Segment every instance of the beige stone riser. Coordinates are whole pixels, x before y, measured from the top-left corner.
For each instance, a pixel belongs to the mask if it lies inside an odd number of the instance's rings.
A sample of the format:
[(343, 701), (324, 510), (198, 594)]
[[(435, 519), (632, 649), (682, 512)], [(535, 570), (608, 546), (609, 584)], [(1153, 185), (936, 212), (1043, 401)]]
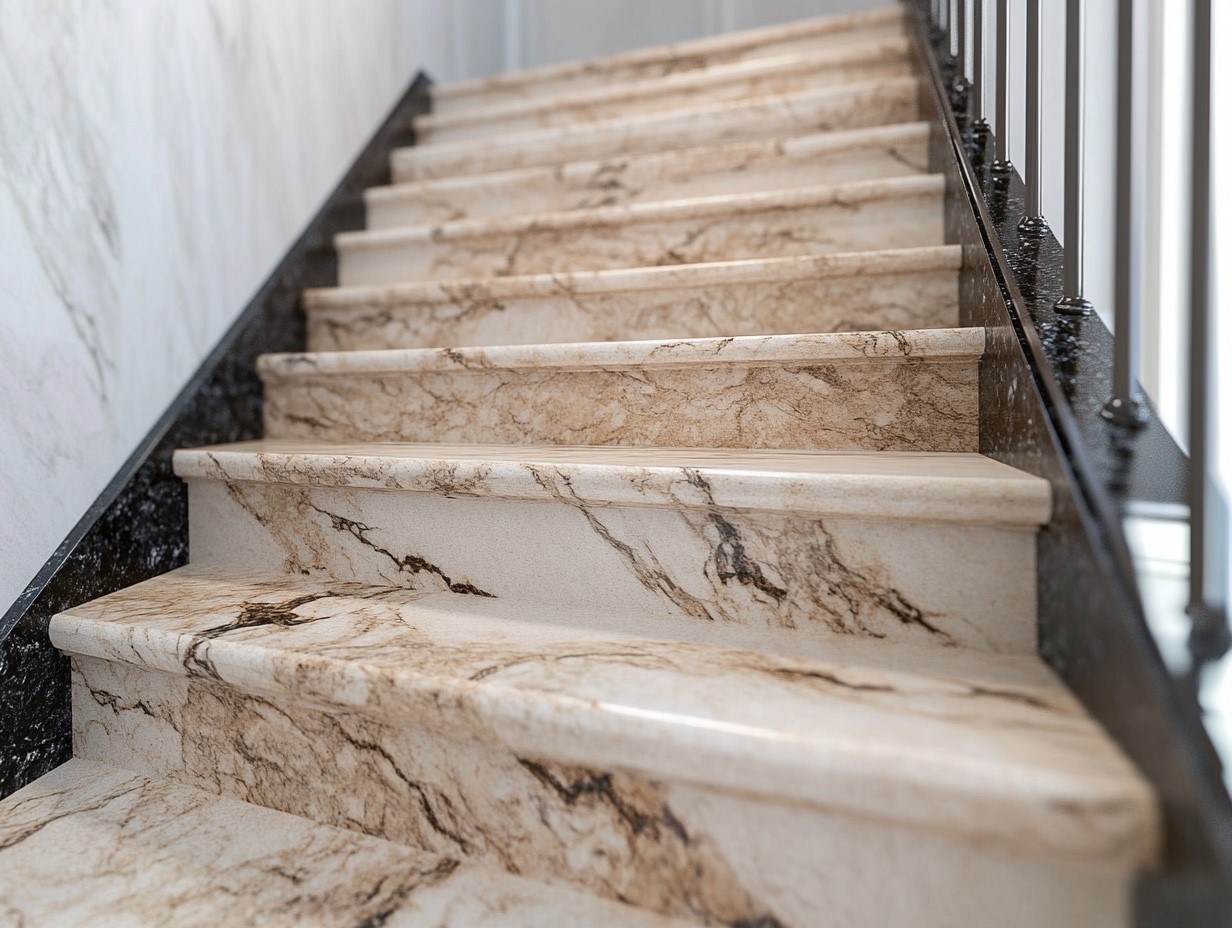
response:
[(627, 204), (894, 177), (928, 171), (928, 125), (911, 123), (901, 126), (697, 148), (668, 153), (626, 157), (375, 188), (366, 194), (368, 229), (382, 229), (476, 219)]
[(310, 351), (451, 347), (738, 336), (949, 327), (958, 325), (956, 267), (902, 273), (865, 271), (841, 277), (795, 276), (730, 283), (701, 271), (697, 285), (656, 289), (585, 291), (562, 274), (552, 291), (535, 285), (523, 296), (510, 289), (497, 290), (478, 281), (402, 294), (395, 288), (358, 288), (328, 294), (328, 302), (305, 301)]
[(642, 49), (604, 58), (571, 62), (434, 87), (431, 92), (433, 112), (456, 113), (533, 101), (547, 97), (697, 72), (705, 68), (792, 54), (821, 54), (845, 50), (853, 44), (901, 41), (905, 34), (904, 18), (897, 8), (845, 16), (756, 30), (749, 30), (652, 49)]
[(531, 104), (481, 110), (463, 114), (429, 114), (413, 120), (417, 144), (425, 145), (494, 138), (503, 135), (561, 127), (568, 127), (705, 106), (751, 101), (761, 98), (913, 76), (914, 67), (901, 42), (884, 48), (872, 47), (870, 53), (848, 58), (847, 63), (831, 64), (813, 57), (774, 59), (739, 68), (717, 80), (699, 74), (697, 79), (674, 81), (678, 86), (651, 85), (644, 94), (636, 92), (642, 88), (622, 88), (621, 94), (596, 93), (549, 98)]
[(778, 138), (909, 122), (920, 119), (920, 84), (916, 78), (897, 78), (818, 91), (811, 91), (739, 102), (687, 108), (660, 114), (646, 114), (570, 128), (554, 128), (510, 134), (494, 139), (439, 143), (396, 150), (391, 157), (393, 183), (511, 170), (583, 160), (603, 159), (741, 141)]
[(944, 243), (942, 188), (931, 176), (884, 182), (886, 188), (855, 185), (653, 204), (502, 220), (484, 220), (405, 230), (348, 233), (338, 237), (340, 284), (347, 286), (601, 270), (940, 245)]
[(1032, 653), (1035, 646), (1035, 531), (1029, 526), (943, 523), (700, 508), (644, 508), (595, 505), (578, 496), (568, 479), (541, 467), (539, 481), (555, 502), (466, 497), (463, 490), (443, 488), (438, 493), (190, 479), (191, 559), (196, 566), (235, 569), (254, 569), (421, 590), (451, 590), (497, 600), (690, 618), (706, 627), (715, 622), (754, 629), (785, 630), (810, 640), (864, 640), (946, 648), (958, 646), (1004, 653)]
[[(679, 782), (650, 780), (612, 768), (564, 764), (355, 715), (324, 711), (259, 694), (247, 694), (207, 680), (167, 675), (93, 659), (74, 661), (74, 754), (420, 849), (708, 924), (770, 924), (787, 928), (812, 928), (821, 909), (833, 928), (909, 924), (917, 928), (1037, 928), (1117, 928), (1128, 924), (1131, 875), (1124, 867), (1079, 864), (1064, 858), (1017, 854), (983, 842), (793, 804), (754, 799)], [(999, 817), (990, 807), (979, 816), (985, 822)]]

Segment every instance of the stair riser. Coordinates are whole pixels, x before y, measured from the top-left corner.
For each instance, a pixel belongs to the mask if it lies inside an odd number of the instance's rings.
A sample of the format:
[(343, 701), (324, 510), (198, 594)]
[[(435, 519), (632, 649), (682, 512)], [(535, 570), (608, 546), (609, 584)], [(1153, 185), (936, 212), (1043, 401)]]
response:
[(433, 112), (450, 115), (502, 106), (522, 104), (558, 96), (613, 86), (626, 86), (635, 81), (652, 81), (656, 78), (696, 72), (709, 67), (794, 54), (821, 54), (844, 51), (854, 44), (898, 41), (904, 37), (902, 19), (822, 34), (800, 34), (752, 45), (742, 45), (681, 57), (675, 55), (644, 60), (634, 63), (591, 64), (571, 73), (503, 86), (495, 85), (461, 94), (451, 94), (448, 88), (432, 93)]
[(493, 178), (479, 177), (467, 184), (426, 185), (408, 189), (392, 188), (398, 195), (370, 197), (367, 206), (368, 228), (377, 229), (440, 223), (453, 220), (488, 218), (695, 197), (894, 177), (928, 171), (927, 133), (910, 133), (888, 141), (831, 150), (806, 151), (798, 155), (782, 153), (782, 142), (756, 143), (725, 148), (692, 150), (675, 155), (623, 158), (499, 175)]
[(1023, 528), (841, 518), (730, 510), (605, 507), (587, 504), (548, 466), (536, 469), (549, 502), (470, 498), (443, 475), (440, 493), (189, 480), (191, 557), (196, 565), (282, 572), (432, 591), (451, 589), (473, 595), (654, 615), (669, 614), (760, 628), (785, 628), (813, 639), (852, 638), (1025, 653), (1035, 650), (1035, 532)]
[(685, 264), (944, 244), (942, 192), (928, 185), (914, 193), (861, 201), (772, 206), (763, 209), (720, 212), (715, 208), (658, 217), (651, 212), (621, 224), (560, 225), (546, 228), (524, 227), (516, 233), (462, 234), (448, 231), (386, 243), (363, 238), (339, 240), (340, 280), (343, 286), (399, 283), (408, 281), (571, 272), (669, 264)]
[(392, 155), (392, 176), (395, 183), (524, 168), (734, 142), (800, 135), (826, 131), (910, 122), (920, 118), (920, 87), (915, 79), (900, 79), (869, 85), (856, 85), (838, 90), (786, 96), (748, 103), (686, 110), (656, 116), (608, 122), (572, 130), (548, 130), (497, 140), (400, 149)]
[(396, 302), (340, 308), (307, 305), (308, 341), (311, 351), (511, 345), (548, 342), (571, 342), (730, 336), (948, 327), (958, 325), (957, 272), (949, 268), (903, 274), (870, 272), (838, 278), (801, 277), (693, 287), (587, 293), (567, 290), (567, 285), (522, 296), (497, 296), (480, 282), (458, 287), (453, 299)]
[(92, 659), (74, 661), (75, 754), (464, 860), (485, 861), (531, 878), (564, 883), (649, 909), (721, 924), (815, 925), (819, 907), (831, 915), (828, 924), (853, 928), (876, 924), (1096, 928), (1127, 925), (1128, 879), (1123, 872), (1075, 867), (1063, 861), (1006, 856), (989, 846), (969, 845), (928, 833), (850, 819), (804, 807), (753, 800), (677, 782), (656, 782), (605, 768), (566, 766), (487, 745), (245, 693), (205, 680), (176, 677)]
[(580, 104), (546, 105), (542, 108), (509, 112), (481, 111), (462, 119), (425, 117), (415, 120), (416, 140), (419, 144), (463, 141), (497, 137), (506, 134), (577, 125), (706, 105), (740, 102), (763, 96), (778, 95), (830, 88), (847, 84), (912, 76), (913, 66), (908, 58), (888, 57), (880, 61), (836, 66), (821, 66), (722, 82), (699, 84), (691, 87), (634, 97)]
[(316, 440), (595, 445), (615, 444), (671, 447), (910, 451), (978, 451), (978, 362), (891, 360), (773, 367), (741, 364), (657, 368), (644, 371), (535, 369), (446, 372), (365, 373), (271, 379), (265, 382), (264, 424), (266, 437)]

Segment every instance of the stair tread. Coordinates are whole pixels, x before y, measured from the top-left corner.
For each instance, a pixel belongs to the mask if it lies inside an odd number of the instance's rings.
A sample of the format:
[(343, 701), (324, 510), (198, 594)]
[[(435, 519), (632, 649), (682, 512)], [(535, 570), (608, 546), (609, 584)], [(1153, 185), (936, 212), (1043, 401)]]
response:
[(478, 294), (496, 299), (538, 295), (555, 297), (563, 289), (580, 295), (755, 281), (790, 281), (805, 277), (813, 279), (852, 275), (905, 273), (941, 268), (959, 270), (962, 259), (961, 245), (940, 245), (909, 248), (674, 265), (639, 267), (570, 272), (452, 279), (445, 281), (414, 281), (395, 284), (360, 285), (307, 289), (303, 297), (308, 308), (360, 305), (368, 307), (417, 302), (444, 302)]
[(440, 85), (432, 88), (432, 98), (442, 100), (520, 84), (533, 84), (553, 77), (590, 73), (619, 66), (658, 60), (695, 59), (708, 53), (731, 48), (746, 48), (793, 36), (853, 31), (863, 27), (900, 23), (904, 18), (901, 6), (891, 5), (878, 10), (818, 17), (754, 29), (742, 30), (669, 44), (634, 49), (607, 56), (565, 62)]
[(74, 759), (0, 802), (0, 868), (6, 885), (0, 911), (6, 924), (142, 928), (236, 924), (291, 926), (382, 925), (387, 926), (448, 925), (452, 928), (536, 928), (541, 925), (600, 924), (632, 928), (682, 928), (686, 923), (568, 889), (548, 885), (294, 816), (90, 761)]
[(407, 181), (365, 190), (369, 229), (559, 210), (575, 210), (622, 203), (655, 201), (927, 173), (929, 125), (919, 121), (776, 138), (743, 140), (673, 150), (593, 158), (516, 169)]
[[(669, 152), (651, 152), (618, 157), (623, 171), (660, 166), (664, 169), (679, 169), (681, 162), (695, 159), (706, 165), (724, 166), (728, 163), (743, 169), (750, 158), (760, 156), (769, 159), (802, 159), (816, 157), (830, 152), (864, 148), (874, 144), (889, 144), (926, 140), (930, 131), (926, 122), (912, 122), (808, 134), (784, 138), (745, 140), (673, 150)], [(531, 178), (590, 179), (613, 162), (600, 159), (586, 159), (549, 166), (538, 166), (417, 180), (367, 188), (363, 196), (368, 203), (395, 202), (406, 197), (427, 192), (446, 195), (491, 185), (515, 185)]]
[(663, 200), (492, 218), (454, 220), (438, 224), (386, 229), (371, 229), (338, 233), (334, 242), (341, 251), (401, 244), (423, 243), (479, 236), (512, 235), (530, 231), (563, 230), (582, 227), (669, 221), (684, 218), (727, 218), (748, 212), (834, 205), (849, 205), (943, 193), (945, 182), (941, 174), (929, 174), (772, 190)]
[(778, 510), (843, 517), (1035, 525), (1046, 524), (1050, 513), (1050, 490), (1046, 481), (979, 454), (940, 452), (822, 452), (775, 450), (641, 448), (618, 446), (486, 445), (386, 443), (336, 443), (265, 439), (175, 452), (175, 472), (182, 478), (434, 492), (446, 495), (553, 501), (564, 489), (589, 504), (649, 507)]
[(418, 129), (436, 129), (453, 126), (490, 122), (504, 118), (627, 101), (631, 103), (651, 102), (657, 96), (683, 91), (703, 92), (709, 88), (732, 82), (790, 74), (823, 72), (830, 69), (909, 59), (911, 45), (904, 37), (874, 39), (814, 53), (784, 54), (717, 64), (665, 76), (652, 81), (630, 81), (454, 112), (429, 113), (415, 118), (414, 123)]
[(688, 339), (539, 344), (456, 348), (394, 349), (266, 354), (258, 358), (258, 371), (263, 379), (395, 373), (453, 373), (504, 370), (613, 370), (725, 365), (798, 365), (826, 362), (878, 362), (967, 361), (981, 358), (986, 341), (983, 327), (961, 327), (888, 332), (823, 333)]
[(200, 678), (495, 742), (523, 756), (668, 777), (913, 825), (1032, 853), (1063, 854), (1087, 861), (1145, 863), (1153, 852), (1154, 826), (1149, 790), (1111, 741), (1037, 658), (910, 646), (804, 643), (780, 633), (664, 616), (602, 614), (474, 596), (366, 586), (189, 566), (67, 611), (52, 619), (51, 640), (67, 652)]
[[(394, 150), (391, 158), (396, 178), (407, 171), (429, 169), (439, 176), (476, 173), (626, 153), (660, 151), (731, 140), (783, 136), (864, 125), (899, 122), (919, 118), (920, 81), (914, 77), (898, 77), (746, 100), (698, 105), (660, 113), (636, 114), (581, 125), (524, 130), (492, 138), (445, 141)], [(891, 103), (892, 118), (868, 120), (869, 101)], [(815, 119), (815, 108), (835, 107), (831, 118)], [(772, 114), (782, 118), (764, 123)], [(796, 126), (793, 132), (784, 129), (789, 123)]]

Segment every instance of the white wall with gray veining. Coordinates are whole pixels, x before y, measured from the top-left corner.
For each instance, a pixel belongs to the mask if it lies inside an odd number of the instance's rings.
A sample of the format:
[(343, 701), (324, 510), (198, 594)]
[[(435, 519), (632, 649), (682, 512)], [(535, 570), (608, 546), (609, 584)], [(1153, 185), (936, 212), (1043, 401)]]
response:
[(883, 0), (365, 0), (2, 0), (0, 18), (0, 613), (16, 598), (156, 421), (329, 193), (375, 126), (420, 67), (441, 81), (828, 12), (882, 5)]
[(292, 242), (420, 66), (447, 80), (499, 67), (499, 40), (488, 30), (466, 28), (482, 13), (499, 13), (499, 4), (389, 0), (111, 0), (3, 0), (0, 14), (0, 613), (17, 596), (131, 453)]

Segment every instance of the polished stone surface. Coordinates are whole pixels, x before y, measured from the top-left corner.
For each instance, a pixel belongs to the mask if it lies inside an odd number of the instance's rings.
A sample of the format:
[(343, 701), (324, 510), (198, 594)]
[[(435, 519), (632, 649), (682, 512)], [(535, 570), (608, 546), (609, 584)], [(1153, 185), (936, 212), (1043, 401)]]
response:
[(452, 113), (528, 101), (569, 91), (665, 78), (723, 64), (791, 54), (818, 54), (842, 49), (853, 43), (899, 40), (905, 33), (904, 15), (900, 6), (894, 5), (866, 12), (834, 15), (756, 29), (744, 30), (662, 46), (636, 49), (603, 58), (568, 62), (520, 71), (509, 72), (475, 80), (449, 83), (433, 89), (432, 99), (434, 112)]
[(929, 132), (927, 123), (916, 122), (860, 129), (746, 141), (652, 153), (406, 183), (369, 189), (365, 195), (368, 229), (380, 229), (576, 209), (827, 184), (927, 173)]
[(392, 284), (411, 281), (536, 274), (775, 257), (944, 244), (942, 204), (944, 185), (941, 175), (924, 175), (740, 194), (640, 203), (496, 219), (462, 220), (441, 225), (344, 233), (336, 237), (341, 285)]
[(667, 112), (699, 105), (710, 105), (907, 76), (915, 72), (905, 37), (886, 41), (856, 44), (824, 54), (786, 55), (714, 66), (669, 76), (649, 83), (625, 83), (461, 112), (430, 113), (415, 119), (414, 126), (419, 144), (499, 137), (508, 133), (582, 124), (649, 113)]
[(953, 327), (958, 323), (957, 284), (961, 253), (956, 247), (945, 246), (703, 264), (311, 290), (303, 296), (311, 351), (515, 345), (538, 343), (641, 340)]
[(24, 928), (204, 928), (219, 925), (308, 926), (368, 925), (399, 926), (447, 925), (453, 928), (537, 928), (548, 924), (603, 925), (633, 928), (684, 928), (684, 923), (566, 889), (546, 885), (333, 827), (116, 767), (75, 759), (0, 803), (0, 921)]
[(978, 367), (984, 344), (981, 328), (954, 329), (449, 349), (415, 349), (264, 356), (258, 366), (265, 384), (265, 427), (268, 437), (325, 440), (653, 445), (658, 446), (856, 450), (975, 451), (978, 446)]
[(507, 170), (587, 159), (599, 159), (734, 141), (770, 138), (913, 121), (919, 117), (920, 84), (913, 78), (898, 78), (817, 91), (811, 91), (740, 102), (703, 106), (665, 113), (634, 116), (582, 126), (521, 132), (498, 139), (446, 143), (402, 149), (392, 155), (393, 180), (399, 182)]

